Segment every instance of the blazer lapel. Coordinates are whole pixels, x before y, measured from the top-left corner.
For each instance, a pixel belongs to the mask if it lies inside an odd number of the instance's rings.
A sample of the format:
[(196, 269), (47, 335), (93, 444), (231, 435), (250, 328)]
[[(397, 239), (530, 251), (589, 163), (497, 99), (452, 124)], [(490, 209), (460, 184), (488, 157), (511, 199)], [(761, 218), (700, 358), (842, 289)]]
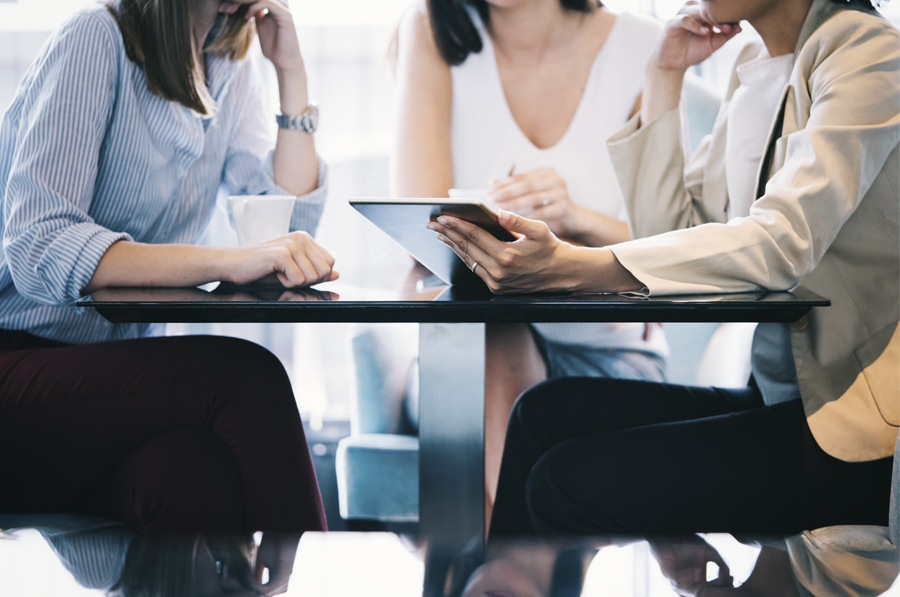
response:
[(790, 94), (790, 83), (787, 83), (782, 93), (782, 97), (779, 103), (780, 107), (778, 112), (770, 127), (766, 149), (764, 156), (760, 163), (757, 177), (758, 183), (755, 197), (758, 199), (764, 195), (767, 183), (775, 171), (782, 166), (783, 156), (780, 156), (780, 159), (776, 159), (776, 149), (778, 140), (781, 139), (783, 133), (787, 106)]

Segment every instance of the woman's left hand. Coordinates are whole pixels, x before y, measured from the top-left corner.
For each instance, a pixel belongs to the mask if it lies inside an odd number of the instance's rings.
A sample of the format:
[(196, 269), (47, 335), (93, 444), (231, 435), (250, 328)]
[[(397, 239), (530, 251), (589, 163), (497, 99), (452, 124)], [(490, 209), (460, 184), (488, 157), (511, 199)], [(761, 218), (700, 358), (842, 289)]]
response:
[[(289, 72), (301, 72), (303, 68), (302, 57), (294, 23), (286, 0), (261, 0), (251, 4), (247, 13), (247, 19), (254, 18), (263, 55), (270, 60), (278, 71)], [(243, 4), (248, 4), (244, 2), (226, 2), (219, 8), (222, 12), (233, 13)]]
[(488, 200), (494, 202), (499, 208), (546, 223), (554, 234), (562, 238), (579, 241), (583, 233), (581, 222), (585, 219), (580, 217), (583, 209), (572, 201), (568, 194), (565, 182), (553, 168), (548, 167), (528, 171), (521, 174), (490, 182), (487, 192)]

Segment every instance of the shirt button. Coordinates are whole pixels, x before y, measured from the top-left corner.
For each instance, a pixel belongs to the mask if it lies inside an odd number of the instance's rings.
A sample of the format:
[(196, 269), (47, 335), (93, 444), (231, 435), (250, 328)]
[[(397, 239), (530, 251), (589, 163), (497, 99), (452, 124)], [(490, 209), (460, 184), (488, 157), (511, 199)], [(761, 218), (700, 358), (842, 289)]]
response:
[(809, 325), (810, 321), (808, 314), (804, 314), (802, 317), (792, 324), (793, 328), (798, 331), (802, 331), (806, 329)]

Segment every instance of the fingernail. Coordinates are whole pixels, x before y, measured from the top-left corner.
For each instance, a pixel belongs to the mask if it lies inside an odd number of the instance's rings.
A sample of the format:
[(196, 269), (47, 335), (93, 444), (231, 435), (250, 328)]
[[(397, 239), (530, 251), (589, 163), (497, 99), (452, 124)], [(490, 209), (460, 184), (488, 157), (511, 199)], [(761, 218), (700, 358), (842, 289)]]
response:
[(700, 31), (701, 31), (701, 33), (705, 34), (709, 33), (709, 28), (707, 27), (702, 27)]
[(437, 229), (435, 225), (433, 223), (429, 222), (430, 223), (426, 224), (426, 228), (433, 231), (436, 231)]
[(507, 223), (510, 219), (511, 218), (510, 213), (505, 210), (500, 209), (498, 213), (498, 220), (502, 223)]
[(441, 224), (449, 227), (449, 221), (447, 218), (443, 217), (436, 218), (438, 219), (436, 220)]
[(448, 239), (442, 234), (438, 234), (437, 239), (441, 241), (442, 242), (447, 243)]

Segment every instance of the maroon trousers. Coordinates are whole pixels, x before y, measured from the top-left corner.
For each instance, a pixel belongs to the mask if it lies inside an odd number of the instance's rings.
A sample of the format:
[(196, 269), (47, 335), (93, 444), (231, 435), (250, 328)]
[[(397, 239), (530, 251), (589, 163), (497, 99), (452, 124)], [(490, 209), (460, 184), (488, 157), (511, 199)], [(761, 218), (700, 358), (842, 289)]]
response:
[(145, 533), (286, 531), (324, 530), (326, 525), (320, 493), (289, 379), (277, 358), (260, 346), (237, 339), (209, 336), (151, 338), (70, 346), (47, 341), (22, 332), (0, 331), (0, 513), (68, 512), (104, 516), (120, 520)]

